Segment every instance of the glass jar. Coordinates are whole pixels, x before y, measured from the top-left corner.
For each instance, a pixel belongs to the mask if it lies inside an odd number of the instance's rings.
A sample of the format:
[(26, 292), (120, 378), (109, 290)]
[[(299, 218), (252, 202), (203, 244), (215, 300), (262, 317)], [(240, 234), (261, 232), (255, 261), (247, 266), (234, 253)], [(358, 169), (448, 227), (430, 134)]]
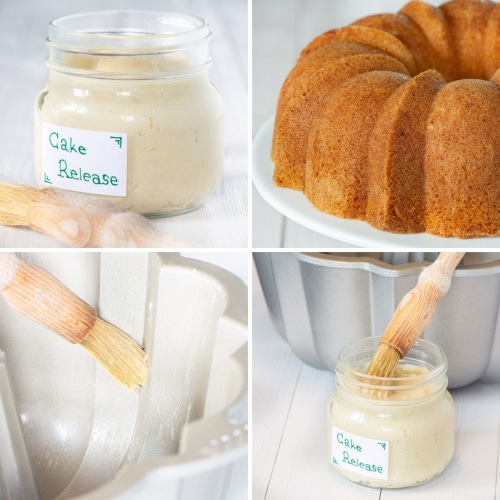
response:
[(442, 350), (431, 342), (419, 340), (400, 363), (395, 377), (387, 379), (365, 375), (364, 369), (377, 351), (379, 337), (370, 337), (350, 343), (339, 352), (336, 368), (336, 390), (328, 404), (328, 450), (330, 462), (344, 476), (354, 482), (372, 487), (397, 488), (412, 486), (427, 482), (441, 473), (452, 458), (454, 446), (454, 403), (447, 389), (447, 361)]
[(205, 20), (194, 16), (148, 11), (107, 11), (66, 16), (53, 21), (49, 27), (48, 82), (35, 101), (35, 170), (38, 187), (57, 187), (106, 197), (121, 209), (151, 216), (172, 215), (192, 210), (200, 206), (219, 184), (223, 165), (223, 107), (220, 94), (211, 82), (208, 71), (211, 64), (208, 48), (211, 31)]

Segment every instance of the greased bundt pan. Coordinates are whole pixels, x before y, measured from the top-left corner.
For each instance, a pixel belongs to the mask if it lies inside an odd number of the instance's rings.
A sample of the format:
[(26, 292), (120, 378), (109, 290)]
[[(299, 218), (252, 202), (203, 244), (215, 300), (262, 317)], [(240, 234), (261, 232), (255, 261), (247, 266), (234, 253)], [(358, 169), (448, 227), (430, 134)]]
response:
[(398, 233), (427, 233), (443, 237), (469, 238), (500, 235), (500, 129), (497, 125), (500, 120), (500, 4), (487, 0), (451, 0), (437, 8), (419, 0), (412, 0), (396, 13), (381, 13), (359, 19), (347, 26), (325, 32), (309, 43), (302, 51), (282, 87), (277, 106), (271, 155), (275, 166), (274, 181), (277, 186), (300, 190), (317, 209), (337, 217), (363, 220), (378, 229)]
[[(254, 259), (269, 311), (275, 328), (301, 360), (316, 368), (333, 371), (339, 350), (349, 342), (371, 335), (381, 335), (391, 318), (401, 298), (414, 287), (422, 269), (435, 259), (436, 253), (320, 253), (254, 252)], [(451, 289), (439, 302), (435, 318), (422, 336), (442, 347), (450, 363), (448, 372), (450, 388), (458, 388), (476, 381), (500, 382), (500, 326), (499, 322), (500, 292), (500, 253), (467, 253), (454, 272)]]
[[(0, 499), (36, 499), (32, 491), (26, 456), (27, 451), (42, 500), (78, 498), (85, 500), (135, 499), (162, 500), (226, 500), (235, 476), (246, 470), (247, 418), (247, 290), (243, 282), (230, 273), (212, 264), (170, 253), (121, 252), (21, 253), (23, 260), (43, 267), (98, 311), (101, 318), (119, 327), (145, 348), (149, 371), (145, 385), (138, 391), (128, 391), (121, 386), (83, 349), (67, 342), (9, 308), (3, 300), (0, 309), (0, 352), (0, 389), (11, 385), (15, 403), (8, 396), (9, 391), (0, 391)], [(12, 412), (15, 405), (22, 423), (26, 446), (22, 443), (18, 422)]]

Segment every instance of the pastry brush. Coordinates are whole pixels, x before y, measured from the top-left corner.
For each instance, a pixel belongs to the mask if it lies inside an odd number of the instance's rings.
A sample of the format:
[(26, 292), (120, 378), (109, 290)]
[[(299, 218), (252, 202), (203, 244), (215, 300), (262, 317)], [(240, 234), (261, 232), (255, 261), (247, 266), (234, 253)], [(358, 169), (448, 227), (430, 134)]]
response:
[(136, 213), (120, 211), (113, 203), (83, 194), (54, 188), (46, 188), (38, 190), (29, 186), (5, 183), (0, 183), (0, 225), (27, 226), (70, 247), (128, 247), (132, 248), (143, 247), (157, 248), (192, 247), (192, 244), (158, 233), (146, 218)]
[(116, 380), (129, 389), (134, 389), (144, 384), (147, 374), (147, 368), (144, 351), (129, 337), (119, 329), (98, 317), (96, 310), (77, 296), (48, 272), (39, 267), (26, 264), (13, 253), (0, 253), (0, 290), (8, 304), (17, 311), (59, 335), (69, 342), (83, 346)]
[(439, 299), (449, 291), (453, 272), (465, 253), (461, 252), (451, 252), (449, 253), (441, 253), (433, 263), (424, 269), (420, 275), (416, 286), (402, 298), (389, 324), (380, 339), (379, 348), (365, 370), (368, 375), (383, 377), (392, 377), (399, 360), (403, 358), (434, 317)]

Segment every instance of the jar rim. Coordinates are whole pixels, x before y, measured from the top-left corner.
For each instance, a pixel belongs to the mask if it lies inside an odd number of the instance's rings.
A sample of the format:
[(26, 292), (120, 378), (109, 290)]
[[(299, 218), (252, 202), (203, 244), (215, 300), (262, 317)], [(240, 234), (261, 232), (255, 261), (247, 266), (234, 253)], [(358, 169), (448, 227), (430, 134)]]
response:
[(194, 44), (198, 44), (211, 38), (211, 30), (206, 20), (194, 15), (171, 12), (151, 10), (109, 10), (72, 14), (57, 18), (50, 22), (47, 44), (51, 47), (70, 52), (90, 51), (97, 54), (117, 54), (125, 52), (129, 54), (147, 54), (180, 51), (185, 50)]
[(435, 344), (425, 339), (418, 339), (413, 346), (402, 360), (403, 364), (415, 368), (425, 368), (421, 373), (412, 373), (408, 376), (388, 377), (379, 377), (364, 373), (364, 369), (375, 354), (378, 348), (380, 337), (371, 336), (356, 340), (344, 346), (339, 353), (336, 368), (336, 375), (346, 381), (351, 388), (362, 389), (375, 389), (379, 391), (396, 391), (413, 390), (432, 385), (438, 388), (447, 387), (447, 378), (446, 374), (448, 366), (447, 360), (443, 350)]

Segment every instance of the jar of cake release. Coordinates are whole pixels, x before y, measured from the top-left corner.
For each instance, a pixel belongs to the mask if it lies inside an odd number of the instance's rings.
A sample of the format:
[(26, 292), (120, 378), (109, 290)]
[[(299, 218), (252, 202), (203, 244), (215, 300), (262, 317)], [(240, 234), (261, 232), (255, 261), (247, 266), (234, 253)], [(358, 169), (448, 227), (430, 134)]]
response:
[(107, 11), (72, 15), (57, 19), (49, 25), (47, 65), (49, 69), (48, 82), (35, 101), (35, 170), (38, 187), (54, 187), (106, 197), (121, 209), (151, 216), (173, 215), (195, 209), (213, 192), (220, 182), (223, 160), (223, 108), (221, 96), (210, 80), (209, 71), (211, 60), (208, 49), (211, 31), (205, 20), (194, 16), (150, 11)]
[(354, 482), (370, 487), (399, 488), (412, 486), (427, 482), (441, 473), (452, 458), (454, 446), (454, 403), (447, 389), (447, 361), (441, 349), (433, 343), (419, 339), (399, 365), (395, 377), (387, 379), (365, 375), (364, 369), (377, 351), (379, 337), (370, 337), (349, 343), (340, 351), (336, 367), (336, 390), (328, 404), (328, 453), (331, 464), (344, 476)]

